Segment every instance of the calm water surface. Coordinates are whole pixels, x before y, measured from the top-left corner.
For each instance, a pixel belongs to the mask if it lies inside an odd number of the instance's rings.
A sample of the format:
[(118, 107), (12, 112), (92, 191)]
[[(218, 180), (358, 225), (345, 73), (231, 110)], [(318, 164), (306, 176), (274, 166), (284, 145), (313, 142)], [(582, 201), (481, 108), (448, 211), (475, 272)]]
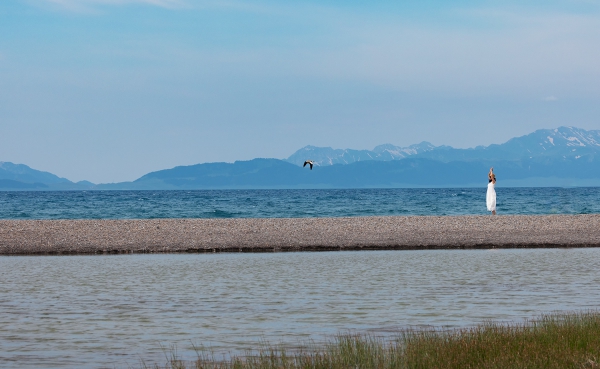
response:
[(318, 341), (341, 331), (352, 330), (377, 334), (388, 334), (399, 328), (413, 326), (463, 327), (489, 320), (516, 321), (545, 312), (596, 309), (600, 303), (600, 249), (541, 249), (531, 250), (322, 252), (314, 253), (153, 255), (13, 257), (0, 257), (0, 368), (38, 368), (125, 367), (139, 365), (139, 358), (162, 363), (164, 358), (161, 346), (176, 345), (183, 358), (194, 358), (192, 343), (209, 346), (218, 353), (243, 353), (244, 349), (255, 348), (261, 340), (293, 346), (311, 339)]

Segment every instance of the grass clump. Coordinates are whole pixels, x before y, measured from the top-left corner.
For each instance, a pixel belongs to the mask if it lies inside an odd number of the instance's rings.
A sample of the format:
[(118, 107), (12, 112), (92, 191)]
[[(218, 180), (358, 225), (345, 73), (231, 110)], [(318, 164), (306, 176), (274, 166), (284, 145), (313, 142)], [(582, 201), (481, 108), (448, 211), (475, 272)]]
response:
[(600, 368), (598, 361), (600, 357), (600, 313), (590, 313), (545, 315), (539, 319), (519, 324), (498, 324), (490, 323), (466, 329), (458, 330), (447, 333), (425, 332), (412, 332), (404, 334), (405, 346), (403, 353), (405, 360), (405, 368), (573, 368)]
[(365, 335), (340, 335), (327, 344), (289, 353), (280, 348), (266, 347), (243, 357), (234, 357), (226, 361), (217, 361), (203, 351), (199, 351), (198, 359), (193, 362), (185, 363), (172, 357), (164, 368), (176, 369), (270, 369), (371, 368), (375, 369), (398, 368), (551, 368), (600, 368), (600, 312), (584, 312), (580, 313), (542, 315), (540, 318), (520, 323), (505, 324), (499, 323), (487, 323), (470, 328), (447, 331), (435, 330), (403, 330), (393, 339), (386, 339)]

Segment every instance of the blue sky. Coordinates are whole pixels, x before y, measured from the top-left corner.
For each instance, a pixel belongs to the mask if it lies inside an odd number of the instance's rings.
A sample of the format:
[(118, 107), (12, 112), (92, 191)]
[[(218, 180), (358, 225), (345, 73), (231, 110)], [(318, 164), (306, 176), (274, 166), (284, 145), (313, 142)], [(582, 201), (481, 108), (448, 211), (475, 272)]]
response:
[(600, 1), (505, 1), (330, 1), (52, 0), (0, 1), (0, 160), (21, 163), (77, 181), (85, 179), (97, 183), (133, 180), (150, 171), (204, 162), (245, 160), (257, 157), (285, 158), (305, 145), (368, 149), (385, 142), (403, 146), (423, 141), (460, 147), (499, 143), (537, 129), (571, 125), (586, 129), (600, 129)]

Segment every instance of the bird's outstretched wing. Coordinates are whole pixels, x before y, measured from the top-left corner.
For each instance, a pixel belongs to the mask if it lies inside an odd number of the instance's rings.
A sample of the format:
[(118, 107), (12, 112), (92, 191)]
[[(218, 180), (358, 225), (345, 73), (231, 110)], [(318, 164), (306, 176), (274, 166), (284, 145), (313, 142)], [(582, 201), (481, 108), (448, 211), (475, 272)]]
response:
[(305, 161), (303, 165), (304, 168), (309, 162), (307, 161)]
[(313, 168), (313, 164), (311, 161), (310, 166), (310, 170), (314, 169)]

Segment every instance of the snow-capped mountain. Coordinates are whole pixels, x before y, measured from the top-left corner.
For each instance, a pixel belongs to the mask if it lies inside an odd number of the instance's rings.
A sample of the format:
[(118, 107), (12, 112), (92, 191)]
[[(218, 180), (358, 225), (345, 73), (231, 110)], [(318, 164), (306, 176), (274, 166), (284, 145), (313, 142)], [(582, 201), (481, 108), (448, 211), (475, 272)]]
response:
[(302, 165), (305, 160), (309, 159), (314, 161), (317, 165), (324, 166), (336, 164), (348, 164), (359, 161), (374, 160), (383, 161), (400, 160), (408, 157), (417, 158), (425, 158), (443, 162), (460, 161), (475, 161), (484, 160), (488, 161), (501, 160), (505, 161), (528, 160), (544, 161), (553, 160), (593, 160), (600, 155), (600, 130), (593, 130), (589, 131), (574, 127), (561, 127), (554, 129), (541, 129), (527, 135), (514, 138), (502, 144), (495, 144), (466, 149), (458, 149), (447, 146), (435, 146), (427, 142), (409, 146), (404, 148), (388, 144), (378, 146), (372, 151), (367, 150), (337, 149), (309, 146), (304, 147), (296, 152), (286, 160), (297, 165)]
[(600, 130), (596, 130), (588, 131), (573, 127), (560, 127), (556, 129), (545, 129), (536, 131), (528, 135), (511, 139), (503, 145), (506, 149), (532, 158), (536, 156), (562, 156), (565, 158), (572, 158), (579, 159), (583, 157), (600, 153)]
[(419, 144), (415, 144), (407, 147), (401, 147), (390, 144), (386, 144), (380, 145), (371, 150), (335, 149), (328, 147), (305, 146), (290, 156), (286, 161), (297, 165), (303, 165), (304, 161), (308, 159), (312, 160), (317, 166), (325, 166), (337, 164), (349, 164), (354, 162), (372, 160), (383, 161), (398, 160), (432, 150), (436, 147), (428, 142), (423, 142)]
[(480, 146), (468, 149), (456, 149), (446, 146), (418, 155), (421, 157), (444, 162), (457, 161), (501, 160), (516, 161), (543, 161), (586, 160), (591, 161), (600, 154), (600, 130), (587, 131), (576, 127), (560, 127), (555, 129), (541, 129), (527, 135), (513, 138), (502, 144), (495, 144), (487, 146)]

